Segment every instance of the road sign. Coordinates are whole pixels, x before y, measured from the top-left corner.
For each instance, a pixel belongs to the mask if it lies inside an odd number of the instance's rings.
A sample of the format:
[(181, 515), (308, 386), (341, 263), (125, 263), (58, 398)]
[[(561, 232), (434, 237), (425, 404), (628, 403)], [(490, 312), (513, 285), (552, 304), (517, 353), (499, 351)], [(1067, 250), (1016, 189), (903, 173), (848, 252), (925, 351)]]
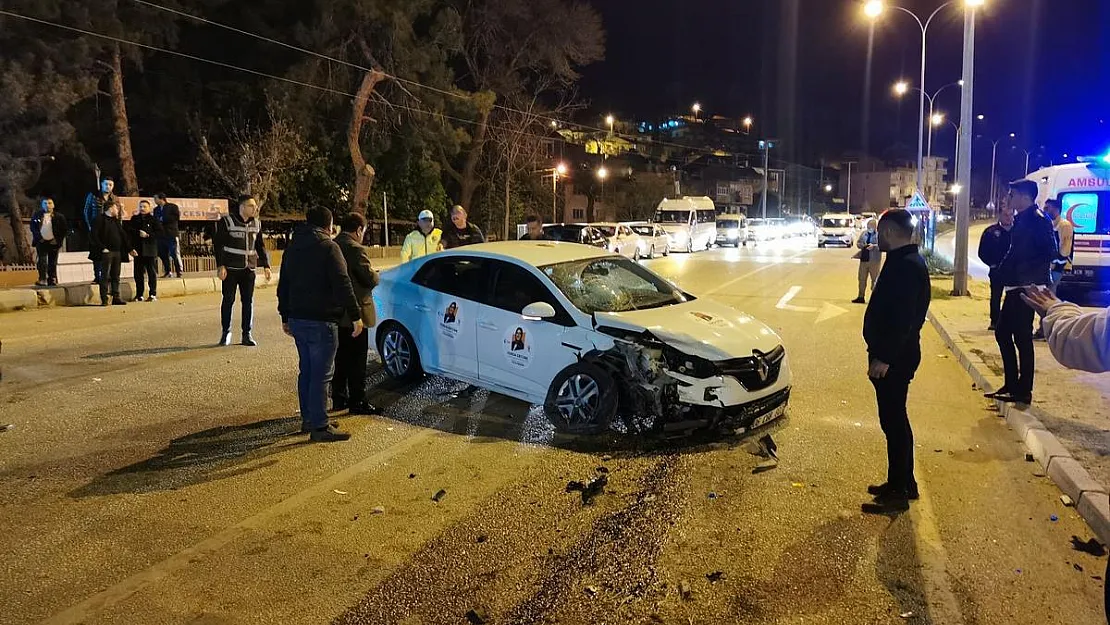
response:
[(917, 213), (928, 213), (932, 211), (931, 207), (919, 191), (915, 191), (915, 193), (906, 205), (906, 210)]

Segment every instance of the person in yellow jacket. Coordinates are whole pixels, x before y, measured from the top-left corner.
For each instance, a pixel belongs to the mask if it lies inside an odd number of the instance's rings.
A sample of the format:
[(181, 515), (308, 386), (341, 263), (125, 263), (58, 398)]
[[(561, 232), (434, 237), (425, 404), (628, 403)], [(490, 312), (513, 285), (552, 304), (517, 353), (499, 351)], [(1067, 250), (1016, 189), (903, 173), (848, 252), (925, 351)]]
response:
[(441, 242), (442, 231), (434, 226), (434, 216), (430, 210), (422, 210), (418, 216), (418, 228), (405, 237), (401, 251), (401, 259), (402, 263), (439, 251), (443, 249)]

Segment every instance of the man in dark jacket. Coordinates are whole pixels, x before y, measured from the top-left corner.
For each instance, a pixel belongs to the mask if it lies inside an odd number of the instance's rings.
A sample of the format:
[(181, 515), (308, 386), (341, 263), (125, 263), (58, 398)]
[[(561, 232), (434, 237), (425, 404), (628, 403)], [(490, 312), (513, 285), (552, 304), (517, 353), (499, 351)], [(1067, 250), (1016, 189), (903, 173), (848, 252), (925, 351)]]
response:
[[(91, 233), (94, 223), (108, 208), (117, 202), (117, 197), (113, 194), (114, 180), (108, 176), (101, 180), (99, 189), (88, 194), (85, 201), (82, 214), (86, 228), (90, 234), (90, 251), (96, 251), (91, 243)], [(94, 281), (99, 284), (101, 280), (101, 268), (98, 255), (93, 261)]]
[[(338, 346), (336, 356), (335, 374), (332, 381), (331, 392), (333, 410), (349, 409), (350, 414), (376, 414), (378, 409), (366, 401), (367, 360), (369, 348), (369, 330), (354, 336), (354, 319), (345, 312), (338, 324)], [(360, 243), (366, 231), (366, 220), (361, 214), (351, 213), (341, 220), (342, 232), (334, 239), (342, 253), (353, 288), (361, 309), (361, 319), (365, 328), (372, 328), (376, 322), (376, 314), (371, 293), (378, 282), (378, 276), (372, 267), (368, 249)]]
[(330, 236), (333, 220), (331, 212), (323, 208), (313, 208), (306, 212), (306, 223), (297, 226), (290, 244), (284, 251), (278, 288), (278, 309), (284, 331), (295, 339), (299, 357), (298, 393), (302, 420), (302, 432), (309, 432), (313, 441), (326, 442), (347, 440), (351, 436), (329, 424), (327, 413), (327, 389), (333, 375), (338, 339), (338, 322), (346, 315), (353, 319), (351, 333), (353, 339), (364, 332), (361, 307), (355, 295), (342, 252)]
[(1009, 208), (1008, 203), (1004, 200), (996, 223), (988, 227), (981, 236), (978, 251), (978, 258), (990, 268), (989, 278), (991, 291), (990, 302), (990, 320), (989, 331), (995, 331), (1000, 311), (1003, 291), (1002, 279), (997, 269), (1010, 249), (1011, 241), (1011, 233), (1014, 223), (1013, 211)]
[(117, 202), (108, 205), (103, 213), (93, 221), (90, 237), (90, 251), (89, 258), (101, 265), (99, 284), (101, 306), (108, 306), (110, 294), (112, 304), (121, 306), (127, 304), (120, 298), (119, 285), (122, 258), (130, 248), (128, 236), (119, 216), (123, 206)]
[(130, 218), (129, 225), (130, 255), (133, 260), (136, 291), (135, 302), (142, 302), (147, 281), (149, 285), (149, 302), (157, 301), (157, 269), (158, 239), (162, 231), (161, 224), (152, 213), (151, 203), (146, 199), (139, 201), (139, 212)]
[(485, 242), (484, 234), (476, 225), (469, 223), (467, 211), (459, 204), (452, 208), (450, 215), (452, 224), (444, 228), (441, 239), (444, 249), (451, 249), (468, 245), (477, 244)]
[(879, 513), (906, 510), (910, 499), (917, 499), (917, 486), (913, 473), (913, 435), (907, 412), (908, 389), (921, 360), (920, 335), (931, 299), (931, 289), (927, 266), (912, 241), (914, 230), (911, 213), (901, 209), (890, 209), (880, 219), (878, 229), (879, 247), (887, 256), (865, 314), (863, 329), (869, 360), (868, 374), (876, 392), (880, 423), (887, 440), (888, 474), (885, 484), (868, 487), (869, 493), (875, 496), (874, 504), (863, 505), (865, 512)]
[(217, 222), (213, 242), (214, 255), (218, 266), (217, 275), (223, 283), (222, 293), (223, 297), (221, 311), (222, 332), (219, 345), (228, 346), (231, 342), (231, 323), (236, 291), (238, 290), (242, 307), (242, 346), (257, 346), (252, 334), (253, 312), (253, 297), (256, 280), (256, 271), (259, 266), (263, 267), (267, 283), (272, 277), (268, 253), (261, 232), (261, 223), (257, 216), (259, 211), (258, 203), (252, 195), (247, 194), (239, 197), (237, 205), (232, 207), (229, 213)]
[(526, 217), (526, 232), (520, 237), (519, 241), (529, 241), (550, 240), (550, 237), (543, 230), (543, 219), (538, 215), (533, 214)]
[(171, 275), (171, 267), (176, 278), (181, 278), (183, 265), (180, 253), (179, 228), (180, 216), (180, 209), (176, 204), (168, 202), (165, 193), (160, 193), (153, 196), (157, 206), (154, 210), (154, 215), (159, 221), (162, 227), (162, 233), (159, 237), (158, 244), (158, 253), (164, 272), (162, 277), (168, 279)]
[(1033, 323), (1036, 312), (1020, 298), (1025, 287), (1036, 285), (1045, 286), (1051, 284), (1050, 269), (1058, 254), (1055, 233), (1051, 221), (1040, 211), (1035, 202), (1038, 192), (1037, 183), (1029, 180), (1020, 180), (1010, 184), (1009, 206), (1018, 209), (1011, 233), (1011, 246), (997, 269), (1002, 282), (1005, 293), (995, 333), (1005, 372), (1005, 381), (1003, 387), (985, 396), (1002, 401), (1029, 404), (1032, 399), (1035, 359), (1033, 336)]
[(32, 218), (31, 223), (32, 243), (37, 252), (38, 286), (58, 285), (57, 269), (58, 255), (68, 233), (68, 222), (64, 215), (56, 212), (53, 199), (45, 196), (41, 201), (41, 207)]

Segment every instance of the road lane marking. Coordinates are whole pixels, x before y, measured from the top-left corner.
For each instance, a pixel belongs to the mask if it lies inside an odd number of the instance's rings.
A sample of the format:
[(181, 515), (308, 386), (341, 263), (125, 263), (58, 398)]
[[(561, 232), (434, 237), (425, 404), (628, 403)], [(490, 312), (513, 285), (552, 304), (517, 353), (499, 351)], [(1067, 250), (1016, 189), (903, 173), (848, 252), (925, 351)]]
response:
[(46, 619), (40, 621), (40, 625), (75, 625), (89, 621), (103, 611), (120, 603), (151, 584), (158, 582), (217, 551), (275, 518), (291, 512), (316, 497), (332, 491), (348, 480), (379, 465), (425, 440), (440, 433), (441, 424), (450, 432), (459, 416), (453, 416), (391, 445), (333, 475), (175, 554)]
[(711, 295), (719, 292), (743, 280), (768, 269), (784, 264), (787, 261), (800, 257), (809, 253), (812, 249), (806, 249), (796, 254), (783, 258), (782, 262), (778, 262), (764, 265), (726, 282), (715, 288), (707, 292), (706, 295)]
[(845, 309), (825, 301), (820, 308), (793, 305), (789, 302), (802, 290), (802, 286), (792, 286), (776, 304), (776, 308), (790, 311), (808, 313), (819, 312), (815, 324), (818, 324), (849, 312)]
[(938, 529), (935, 516), (929, 495), (924, 485), (919, 483), (919, 498), (911, 507), (910, 515), (913, 520), (915, 550), (921, 566), (924, 593), (930, 622), (948, 625), (963, 625), (964, 621), (959, 602), (952, 589), (948, 568), (948, 556)]

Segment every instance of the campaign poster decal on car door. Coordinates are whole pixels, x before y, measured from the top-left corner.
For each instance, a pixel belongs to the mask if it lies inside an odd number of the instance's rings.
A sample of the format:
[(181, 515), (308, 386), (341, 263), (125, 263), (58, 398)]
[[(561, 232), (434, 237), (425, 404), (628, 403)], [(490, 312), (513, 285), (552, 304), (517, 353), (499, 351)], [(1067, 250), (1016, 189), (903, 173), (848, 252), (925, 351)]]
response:
[(443, 337), (448, 339), (453, 340), (457, 337), (459, 330), (459, 320), (462, 313), (457, 303), (452, 301), (444, 310), (440, 323), (440, 330)]
[(510, 328), (505, 337), (504, 342), (506, 358), (511, 366), (521, 369), (525, 369), (529, 367), (531, 358), (531, 345), (527, 331), (522, 327), (519, 326)]

